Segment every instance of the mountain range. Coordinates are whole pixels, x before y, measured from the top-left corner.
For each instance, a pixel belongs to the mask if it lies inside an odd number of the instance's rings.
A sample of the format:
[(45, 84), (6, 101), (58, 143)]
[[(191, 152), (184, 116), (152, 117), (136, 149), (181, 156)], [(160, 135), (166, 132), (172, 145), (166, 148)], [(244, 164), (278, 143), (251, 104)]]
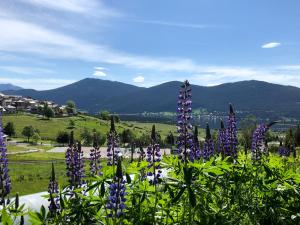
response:
[[(3, 93), (16, 95), (29, 96), (36, 99), (45, 100), (51, 100), (63, 105), (68, 100), (74, 100), (78, 108), (93, 113), (103, 110), (107, 110), (111, 112), (122, 113), (159, 112), (175, 112), (177, 104), (177, 97), (181, 82), (176, 81), (172, 81), (148, 88), (140, 87), (119, 82), (91, 78), (87, 78), (77, 82), (58, 88), (50, 90), (38, 91), (32, 89), (10, 90)], [(300, 118), (300, 88), (275, 84), (253, 80), (227, 83), (211, 87), (192, 85), (193, 101), (193, 109), (201, 108), (205, 109), (209, 112), (226, 112), (228, 109), (228, 104), (232, 102), (237, 110), (253, 114), (259, 116), (276, 118), (279, 117)]]
[(0, 84), (0, 91), (13, 90), (19, 90), (23, 88), (18, 86), (16, 86), (8, 83), (6, 84)]

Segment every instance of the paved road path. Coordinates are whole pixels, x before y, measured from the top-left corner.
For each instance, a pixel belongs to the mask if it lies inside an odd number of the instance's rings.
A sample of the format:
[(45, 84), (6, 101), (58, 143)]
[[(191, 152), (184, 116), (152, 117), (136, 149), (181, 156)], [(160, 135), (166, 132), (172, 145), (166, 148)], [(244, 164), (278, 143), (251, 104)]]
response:
[[(56, 147), (52, 149), (46, 152), (59, 153), (64, 153), (67, 149), (67, 147)], [(120, 149), (122, 153), (125, 158), (130, 158), (131, 156), (131, 154), (130, 149), (122, 148), (120, 148)], [(89, 147), (82, 147), (82, 148), (84, 155), (85, 158), (89, 158), (90, 150), (93, 148)], [(100, 149), (101, 153), (101, 157), (106, 158), (107, 152), (107, 148), (105, 147), (101, 147)], [(161, 149), (162, 156), (164, 154), (170, 154), (170, 149)], [(137, 154), (138, 149), (136, 149), (136, 153), (134, 153), (134, 158), (138, 158), (139, 156), (138, 152)], [(144, 149), (145, 153), (147, 149), (145, 147)]]

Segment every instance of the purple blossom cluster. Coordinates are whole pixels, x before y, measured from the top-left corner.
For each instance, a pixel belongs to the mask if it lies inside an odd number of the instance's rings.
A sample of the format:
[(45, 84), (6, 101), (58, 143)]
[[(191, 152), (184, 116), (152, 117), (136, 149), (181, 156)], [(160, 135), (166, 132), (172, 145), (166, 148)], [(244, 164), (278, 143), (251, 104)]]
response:
[(223, 121), (221, 121), (221, 125), (219, 130), (218, 131), (218, 143), (217, 145), (218, 149), (218, 153), (222, 155), (222, 157), (229, 156), (234, 157), (232, 158), (237, 158), (237, 147), (238, 143), (237, 132), (237, 125), (235, 113), (232, 104), (230, 104), (229, 107), (230, 108), (227, 123), (227, 127), (225, 128)]
[(101, 176), (104, 174), (101, 171), (102, 165), (100, 163), (101, 154), (100, 149), (96, 135), (94, 133), (94, 140), (93, 149), (90, 150), (90, 173), (93, 175), (97, 175)]
[(203, 158), (205, 162), (207, 160), (214, 155), (214, 145), (210, 131), (209, 125), (207, 123), (206, 128), (206, 136), (203, 149)]
[(150, 184), (154, 184), (153, 185), (157, 184), (159, 180), (161, 177), (161, 173), (162, 173), (159, 162), (161, 161), (161, 156), (160, 147), (157, 141), (155, 129), (155, 125), (153, 125), (152, 129), (151, 138), (151, 142), (150, 146), (148, 146), (147, 150), (146, 159), (149, 164), (148, 165), (148, 169), (151, 169), (152, 167), (152, 171), (150, 171), (146, 174), (150, 177), (153, 177), (153, 179), (150, 178)]
[(5, 197), (10, 193), (11, 187), (11, 182), (9, 174), (8, 164), (7, 153), (6, 143), (5, 143), (3, 130), (2, 123), (2, 116), (0, 112), (0, 150), (1, 154), (0, 159), (0, 192), (1, 190), (0, 197), (0, 205), (6, 204), (5, 203)]
[(108, 217), (112, 217), (117, 218), (121, 217), (123, 215), (123, 211), (126, 207), (125, 203), (127, 199), (125, 197), (127, 193), (126, 192), (126, 182), (123, 178), (121, 159), (118, 159), (117, 166), (117, 170), (112, 182), (109, 187), (109, 192), (108, 201), (106, 205), (106, 208), (110, 211), (108, 215)]
[(285, 156), (286, 157), (290, 155), (290, 150), (286, 147), (282, 145), (282, 142), (280, 142), (280, 145), (278, 150), (278, 154), (283, 157)]
[(226, 138), (226, 128), (225, 128), (223, 120), (221, 120), (220, 130), (219, 128), (218, 133), (218, 141), (217, 139), (218, 145), (218, 153), (222, 155), (224, 158), (225, 154)]
[(227, 129), (226, 128), (225, 154), (227, 156), (232, 156), (233, 158), (237, 158), (237, 147), (238, 143), (237, 132), (237, 126), (235, 112), (234, 112), (232, 104), (230, 104), (230, 110), (228, 118)]
[(266, 134), (270, 127), (271, 126), (275, 123), (273, 122), (274, 123), (266, 124), (260, 124), (256, 129), (253, 134), (252, 141), (252, 147), (251, 145), (252, 153), (252, 159), (255, 160), (260, 160), (262, 155), (267, 153), (267, 147), (265, 142), (265, 138)]
[(74, 135), (72, 131), (71, 134), (70, 143), (65, 155), (66, 161), (67, 176), (69, 179), (69, 183), (71, 187), (80, 187), (84, 182), (83, 177), (84, 179), (84, 170), (83, 153), (81, 148), (81, 144), (79, 141), (76, 145), (74, 142)]
[(191, 116), (192, 110), (191, 106), (192, 104), (191, 97), (192, 97), (190, 85), (188, 81), (186, 80), (181, 87), (178, 98), (177, 119), (178, 119), (177, 124), (177, 133), (178, 131), (177, 146), (178, 150), (179, 158), (186, 162), (190, 159), (190, 160), (194, 160), (195, 157), (194, 152), (192, 149), (193, 147), (193, 141), (192, 126), (190, 121), (192, 118), (192, 114)]
[(119, 156), (120, 152), (119, 145), (119, 138), (117, 133), (115, 129), (114, 121), (114, 117), (112, 115), (111, 117), (111, 126), (110, 131), (108, 136), (107, 147), (108, 145), (107, 152), (107, 156), (108, 160), (107, 165), (110, 166), (117, 165), (117, 163)]
[(60, 208), (59, 195), (58, 184), (56, 180), (55, 175), (54, 165), (52, 162), (52, 169), (50, 181), (48, 187), (48, 193), (50, 194), (50, 198), (47, 200), (51, 202), (50, 203), (48, 207), (51, 214), (53, 214), (57, 213)]

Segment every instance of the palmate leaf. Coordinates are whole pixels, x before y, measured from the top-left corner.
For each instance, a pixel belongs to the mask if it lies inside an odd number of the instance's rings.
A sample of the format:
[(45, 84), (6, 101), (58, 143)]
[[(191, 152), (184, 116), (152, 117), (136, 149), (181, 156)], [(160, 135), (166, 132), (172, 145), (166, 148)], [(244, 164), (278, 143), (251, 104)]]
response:
[(2, 210), (1, 221), (2, 223), (1, 224), (13, 225), (13, 222), (11, 218), (6, 210), (5, 206)]
[(186, 186), (182, 186), (180, 190), (174, 198), (172, 198), (172, 203), (176, 203), (180, 198), (184, 192), (186, 188)]

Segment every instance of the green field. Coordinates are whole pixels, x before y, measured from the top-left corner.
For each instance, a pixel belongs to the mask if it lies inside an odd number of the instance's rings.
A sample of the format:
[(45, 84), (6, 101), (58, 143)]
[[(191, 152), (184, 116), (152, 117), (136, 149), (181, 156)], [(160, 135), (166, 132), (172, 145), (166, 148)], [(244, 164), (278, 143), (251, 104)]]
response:
[[(71, 131), (69, 124), (70, 120), (74, 120), (75, 124), (74, 130), (75, 138), (78, 138), (85, 128), (91, 131), (95, 129), (105, 134), (109, 131), (110, 121), (101, 120), (93, 117), (87, 116), (66, 117), (62, 118), (53, 118), (49, 120), (33, 115), (17, 114), (15, 115), (7, 115), (3, 116), (3, 121), (4, 127), (7, 122), (13, 122), (15, 126), (16, 132), (16, 138), (24, 138), (22, 135), (22, 130), (25, 126), (32, 125), (34, 128), (39, 130), (41, 138), (44, 140), (48, 140), (55, 141), (57, 134), (61, 131)], [(150, 133), (152, 123), (126, 122), (121, 122), (116, 124), (116, 128), (119, 133), (126, 129), (131, 129), (135, 134), (139, 136), (143, 133)], [(171, 125), (156, 123), (156, 128), (163, 138), (171, 131), (174, 133), (176, 132), (176, 125)]]
[[(7, 145), (8, 153), (25, 152), (18, 154), (8, 154), (10, 174), (12, 182), (12, 191), (11, 196), (18, 192), (22, 195), (34, 193), (43, 191), (47, 191), (50, 173), (51, 161), (55, 162), (55, 168), (61, 186), (66, 183), (65, 169), (65, 165), (64, 161), (65, 157), (64, 153), (51, 153), (46, 151), (54, 147), (51, 146), (34, 145), (23, 143), (26, 138), (21, 135), (23, 127), (30, 125), (39, 130), (43, 143), (54, 144), (58, 132), (63, 131), (70, 131), (73, 129), (69, 129), (69, 121), (74, 119), (75, 123), (74, 131), (75, 138), (79, 138), (81, 132), (85, 129), (92, 131), (94, 129), (98, 130), (105, 134), (109, 131), (110, 121), (106, 121), (88, 116), (82, 116), (59, 118), (54, 118), (47, 120), (34, 115), (17, 114), (15, 115), (7, 115), (3, 116), (3, 123), (4, 127), (7, 122), (13, 122), (16, 130), (16, 134), (13, 140), (21, 143), (21, 145)], [(145, 134), (150, 134), (152, 123), (129, 122), (122, 122), (116, 124), (116, 128), (119, 133), (126, 129), (130, 129), (138, 136)], [(176, 130), (176, 126), (164, 124), (156, 123), (156, 129), (163, 138), (171, 131), (175, 134)], [(39, 152), (26, 153), (26, 151), (35, 149)]]
[[(17, 161), (13, 161), (9, 163), (10, 174), (12, 185), (11, 196), (14, 196), (17, 191), (20, 195), (24, 195), (43, 191), (47, 191), (50, 176), (51, 172), (51, 162), (35, 162)], [(56, 172), (56, 176), (60, 185), (65, 185), (67, 181), (65, 169), (65, 162), (60, 160), (61, 161), (54, 161), (55, 168)]]

